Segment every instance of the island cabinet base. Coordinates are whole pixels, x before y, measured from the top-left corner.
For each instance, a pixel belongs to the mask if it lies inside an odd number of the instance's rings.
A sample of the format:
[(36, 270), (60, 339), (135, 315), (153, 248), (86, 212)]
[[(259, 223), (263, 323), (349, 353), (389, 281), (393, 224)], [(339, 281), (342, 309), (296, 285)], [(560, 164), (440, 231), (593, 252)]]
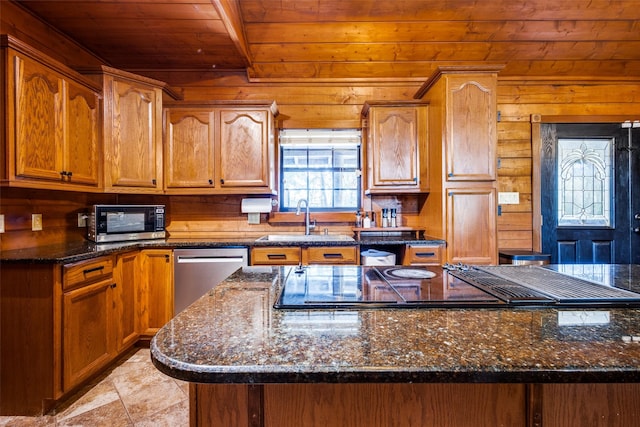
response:
[(637, 426), (640, 418), (640, 383), (554, 384), (466, 384), (462, 383), (370, 384), (272, 384), (257, 385), (237, 384), (203, 384), (191, 383), (190, 388), (190, 426), (261, 427), (365, 426), (370, 427), (406, 426), (471, 427), (489, 426), (528, 427), (624, 427)]
[(408, 384), (274, 384), (255, 385), (235, 384), (201, 384), (191, 383), (190, 388), (190, 426), (259, 427), (298, 427), (355, 426), (378, 427), (401, 426), (477, 427), (482, 426), (527, 426), (527, 392), (525, 384), (434, 384), (430, 383)]

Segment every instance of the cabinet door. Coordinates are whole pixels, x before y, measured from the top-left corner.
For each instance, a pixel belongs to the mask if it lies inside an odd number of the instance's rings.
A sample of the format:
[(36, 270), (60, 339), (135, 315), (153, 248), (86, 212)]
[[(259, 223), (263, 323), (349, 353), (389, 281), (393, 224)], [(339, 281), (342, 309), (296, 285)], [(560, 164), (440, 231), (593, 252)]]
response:
[(476, 264), (497, 264), (497, 209), (495, 188), (465, 188), (463, 189), (449, 189), (447, 195), (447, 219), (448, 223), (447, 230), (447, 261), (451, 263)]
[(99, 95), (72, 82), (68, 82), (68, 96), (66, 116), (65, 161), (64, 169), (66, 173), (66, 180), (70, 182), (98, 186), (99, 182), (99, 167), (101, 159), (100, 155), (102, 148), (99, 142)]
[(496, 117), (497, 112), (496, 99), (496, 80), (495, 76), (456, 75), (447, 77), (446, 128), (446, 180), (451, 181), (492, 181), (496, 179), (497, 144)]
[(47, 67), (29, 59), (17, 56), (13, 57), (15, 69), (15, 124), (16, 128), (15, 145), (16, 176), (60, 181), (62, 179), (64, 138), (63, 129), (64, 87), (62, 78)]
[(136, 315), (137, 312), (138, 284), (139, 277), (138, 272), (138, 251), (117, 255), (114, 276), (116, 286), (113, 290), (113, 294), (115, 315), (114, 321), (116, 342), (115, 341), (116, 351), (119, 353), (136, 342), (139, 336), (139, 321)]
[(269, 113), (265, 111), (231, 110), (220, 110), (220, 132), (219, 136), (220, 146), (220, 182), (222, 187), (266, 187), (270, 186), (269, 177), (269, 134), (271, 126)]
[(149, 249), (140, 251), (140, 266), (139, 271), (140, 277), (139, 300), (138, 311), (140, 320), (141, 334), (147, 336), (152, 336), (166, 323), (173, 317), (174, 298), (173, 293), (173, 272), (172, 251), (161, 249)]
[(95, 283), (64, 293), (63, 298), (63, 389), (67, 391), (74, 387), (104, 366), (114, 357), (113, 342), (111, 289), (113, 284), (113, 279), (105, 279)]
[(165, 168), (165, 189), (180, 188), (215, 188), (214, 146), (214, 113), (210, 111), (205, 111), (174, 109), (165, 109), (166, 139), (164, 156)]
[(370, 147), (372, 172), (372, 187), (404, 185), (402, 186), (416, 186), (418, 181), (418, 164), (417, 160), (418, 146), (417, 123), (416, 108), (375, 107), (371, 109)]
[(162, 189), (162, 177), (160, 132), (157, 127), (161, 125), (161, 95), (159, 89), (137, 84), (129, 81), (107, 78), (106, 90), (110, 96), (105, 98), (105, 161), (105, 186), (115, 190), (127, 191), (127, 188), (145, 189), (152, 193)]

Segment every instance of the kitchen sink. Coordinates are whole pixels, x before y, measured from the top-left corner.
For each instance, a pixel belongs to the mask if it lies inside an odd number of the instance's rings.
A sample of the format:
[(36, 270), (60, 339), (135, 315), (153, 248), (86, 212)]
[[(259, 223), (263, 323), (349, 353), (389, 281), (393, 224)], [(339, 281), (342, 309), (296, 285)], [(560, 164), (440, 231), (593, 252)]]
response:
[(255, 241), (293, 242), (350, 242), (355, 241), (353, 237), (345, 235), (335, 234), (314, 234), (310, 235), (292, 234), (271, 234), (260, 237)]

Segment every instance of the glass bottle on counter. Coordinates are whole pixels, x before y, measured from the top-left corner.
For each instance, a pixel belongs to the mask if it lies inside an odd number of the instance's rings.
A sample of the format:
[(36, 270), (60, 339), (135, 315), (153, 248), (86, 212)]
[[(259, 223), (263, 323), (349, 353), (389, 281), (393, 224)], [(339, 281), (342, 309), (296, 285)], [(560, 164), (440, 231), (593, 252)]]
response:
[(356, 216), (355, 227), (357, 228), (361, 228), (362, 226), (362, 216), (360, 211), (359, 210), (356, 212)]
[(393, 228), (397, 227), (397, 210), (394, 208), (392, 208), (390, 214), (390, 227), (394, 227)]

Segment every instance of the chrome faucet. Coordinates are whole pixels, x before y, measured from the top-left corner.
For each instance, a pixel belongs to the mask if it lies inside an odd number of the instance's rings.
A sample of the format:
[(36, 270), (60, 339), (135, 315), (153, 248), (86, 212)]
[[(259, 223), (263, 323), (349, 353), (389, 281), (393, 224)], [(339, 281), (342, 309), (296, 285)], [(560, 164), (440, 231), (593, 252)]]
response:
[(310, 235), (310, 230), (315, 228), (316, 224), (315, 220), (313, 220), (313, 224), (310, 224), (310, 220), (309, 205), (307, 200), (305, 199), (300, 199), (297, 204), (297, 206), (296, 215), (300, 215), (301, 209), (301, 204), (304, 203), (305, 205), (305, 235)]

